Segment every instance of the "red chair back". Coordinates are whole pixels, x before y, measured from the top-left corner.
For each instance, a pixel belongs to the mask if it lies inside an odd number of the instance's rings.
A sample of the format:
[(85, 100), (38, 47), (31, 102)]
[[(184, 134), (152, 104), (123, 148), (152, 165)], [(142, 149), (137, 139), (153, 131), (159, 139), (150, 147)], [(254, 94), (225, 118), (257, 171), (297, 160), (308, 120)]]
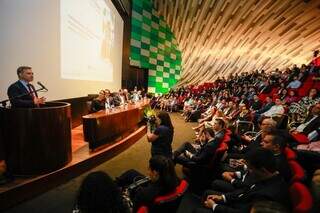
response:
[(217, 165), (220, 161), (224, 160), (225, 156), (224, 156), (225, 154), (228, 150), (228, 144), (230, 140), (230, 139), (226, 142), (224, 142), (222, 141), (217, 149), (216, 149), (214, 157), (212, 161), (211, 163), (210, 161), (210, 167), (213, 167)]
[(293, 160), (289, 161), (288, 162), (288, 163), (292, 172), (293, 176), (292, 177), (291, 182), (302, 181), (303, 181), (305, 177), (305, 173), (303, 168), (300, 165), (300, 164)]
[(307, 187), (303, 184), (299, 182), (296, 182), (292, 184), (289, 189), (290, 193), (290, 195), (293, 207), (293, 212), (296, 213), (307, 213), (311, 211), (313, 204), (313, 199), (311, 194)]
[(175, 191), (166, 195), (160, 196), (155, 199), (154, 204), (159, 205), (164, 203), (173, 201), (179, 198), (180, 197), (187, 191), (188, 187), (188, 182), (186, 180), (182, 180), (178, 186), (176, 187)]
[(175, 212), (177, 209), (180, 203), (182, 197), (187, 190), (189, 185), (187, 181), (185, 180), (181, 180), (180, 184), (178, 185), (174, 191), (168, 194), (156, 197), (152, 206), (150, 207), (142, 206), (138, 209), (137, 213), (159, 212)]
[(226, 133), (222, 139), (221, 144), (223, 143), (228, 144), (231, 140), (231, 136), (227, 134)]
[(310, 142), (307, 136), (301, 133), (294, 133), (296, 134), (291, 134), (294, 139), (300, 144), (306, 144), (310, 143)]
[(283, 152), (283, 153), (286, 157), (288, 161), (293, 160), (295, 160), (297, 158), (296, 154), (293, 150), (288, 147), (285, 147), (284, 151)]
[(144, 206), (141, 206), (137, 211), (137, 213), (148, 213), (149, 211), (148, 207)]

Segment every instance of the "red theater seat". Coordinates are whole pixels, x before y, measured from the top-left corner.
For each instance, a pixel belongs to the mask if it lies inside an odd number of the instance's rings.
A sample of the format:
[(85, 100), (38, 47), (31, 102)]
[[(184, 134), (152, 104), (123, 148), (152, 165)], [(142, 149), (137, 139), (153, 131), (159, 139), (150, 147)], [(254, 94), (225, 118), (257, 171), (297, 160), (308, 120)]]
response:
[(312, 196), (307, 187), (303, 184), (299, 182), (296, 182), (292, 184), (289, 189), (292, 203), (293, 207), (293, 213), (307, 213), (311, 212), (311, 209), (313, 204), (313, 200)]
[(286, 155), (286, 157), (288, 161), (293, 160), (295, 160), (297, 158), (296, 154), (293, 150), (288, 147), (285, 147), (284, 152), (283, 150), (285, 157)]
[(187, 181), (183, 179), (173, 192), (166, 195), (158, 196), (154, 201), (153, 205), (149, 207), (143, 206), (138, 209), (137, 213), (143, 213), (154, 212), (158, 213), (167, 212), (167, 213), (176, 211), (180, 203), (182, 197), (187, 190), (189, 185)]
[(291, 182), (303, 181), (305, 177), (305, 173), (303, 168), (300, 165), (300, 164), (293, 160), (289, 161), (288, 162), (288, 163), (292, 172), (292, 177)]
[(295, 134), (291, 134), (296, 141), (300, 144), (308, 144), (310, 142), (307, 136), (301, 133), (293, 133)]

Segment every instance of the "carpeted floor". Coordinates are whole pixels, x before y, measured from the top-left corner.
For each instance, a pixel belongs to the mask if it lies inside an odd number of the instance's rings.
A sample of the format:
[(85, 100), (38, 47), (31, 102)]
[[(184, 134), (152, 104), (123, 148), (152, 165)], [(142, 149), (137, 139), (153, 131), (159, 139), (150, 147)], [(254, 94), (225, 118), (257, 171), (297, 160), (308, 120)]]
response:
[[(147, 142), (146, 135), (135, 144), (117, 156), (93, 169), (76, 178), (75, 178), (68, 182), (33, 199), (20, 204), (6, 211), (8, 213), (28, 212), (37, 213), (70, 213), (72, 209), (77, 191), (83, 178), (89, 173), (93, 171), (101, 170), (106, 172), (113, 177), (117, 177), (125, 171), (129, 169), (133, 168), (145, 174), (148, 166), (148, 161), (150, 157), (150, 144)], [(177, 113), (172, 113), (171, 117), (175, 130), (173, 145), (173, 150), (184, 142), (187, 141), (191, 141), (194, 136), (194, 131), (190, 128), (196, 125), (196, 123), (185, 123), (182, 117)], [(181, 175), (181, 167), (177, 166), (176, 169), (180, 177)]]

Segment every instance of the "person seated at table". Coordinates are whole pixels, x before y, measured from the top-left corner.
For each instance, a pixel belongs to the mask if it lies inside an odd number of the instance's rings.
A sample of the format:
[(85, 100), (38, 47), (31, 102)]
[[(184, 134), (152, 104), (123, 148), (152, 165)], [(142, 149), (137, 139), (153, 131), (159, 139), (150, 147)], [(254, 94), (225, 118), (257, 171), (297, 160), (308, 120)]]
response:
[(133, 102), (137, 102), (142, 99), (141, 91), (137, 89), (137, 86), (135, 86), (133, 91), (132, 92), (131, 99)]
[(105, 108), (112, 108), (116, 105), (115, 104), (114, 98), (113, 98), (111, 93), (109, 89), (105, 89)]
[(113, 97), (114, 105), (117, 106), (122, 106), (126, 104), (127, 104), (127, 99), (125, 98), (127, 98), (124, 94), (123, 90), (121, 89), (120, 88), (119, 92), (115, 92), (113, 93)]
[(92, 100), (91, 104), (91, 108), (90, 111), (92, 112), (96, 112), (101, 110), (105, 108), (105, 91), (103, 90), (102, 89), (99, 93), (98, 97), (93, 100)]

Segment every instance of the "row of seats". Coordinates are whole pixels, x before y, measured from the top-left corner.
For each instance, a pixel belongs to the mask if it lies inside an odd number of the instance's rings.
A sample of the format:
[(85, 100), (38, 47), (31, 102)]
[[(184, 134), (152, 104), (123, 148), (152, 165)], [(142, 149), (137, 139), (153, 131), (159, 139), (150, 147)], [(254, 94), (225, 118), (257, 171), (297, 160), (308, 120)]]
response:
[(290, 195), (294, 213), (307, 213), (311, 211), (313, 204), (313, 199), (311, 194), (309, 190), (303, 183), (306, 177), (304, 169), (302, 168), (300, 164), (296, 161), (297, 157), (296, 153), (291, 149), (287, 146), (284, 151), (284, 153), (288, 161), (289, 166), (293, 175), (291, 179), (289, 190)]

